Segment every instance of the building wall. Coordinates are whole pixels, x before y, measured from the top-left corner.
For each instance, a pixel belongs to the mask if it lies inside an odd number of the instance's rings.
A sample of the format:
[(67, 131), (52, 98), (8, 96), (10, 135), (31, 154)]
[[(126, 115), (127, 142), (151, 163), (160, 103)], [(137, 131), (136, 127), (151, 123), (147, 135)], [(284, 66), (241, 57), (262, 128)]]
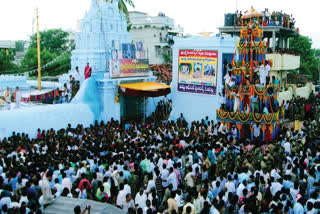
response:
[(147, 24), (160, 28), (164, 26), (167, 26), (173, 29), (174, 27), (174, 21), (172, 18), (165, 16), (150, 16), (146, 13), (145, 13), (134, 11), (130, 12), (129, 11), (130, 24), (131, 22), (132, 26), (141, 27), (141, 26), (143, 27)]
[(162, 34), (162, 38), (164, 38), (168, 34), (168, 30), (161, 30), (161, 28), (147, 27), (148, 28), (136, 29), (131, 29), (130, 34), (131, 32), (133, 43), (139, 42), (143, 42), (143, 47), (145, 54), (145, 56), (149, 59), (149, 63), (152, 64), (160, 64), (165, 63), (164, 59), (162, 55), (163, 52), (167, 52), (170, 48), (167, 42), (160, 42), (160, 33)]
[[(221, 99), (218, 95), (222, 90), (223, 86), (222, 84), (223, 76), (222, 78), (223, 68), (223, 59), (222, 57), (224, 53), (229, 54), (233, 54), (235, 49), (238, 38), (233, 38), (229, 36), (225, 37), (199, 37), (179, 38), (175, 38), (175, 44), (173, 47), (173, 79), (171, 85), (171, 95), (173, 103), (173, 110), (171, 114), (171, 119), (176, 120), (180, 115), (180, 113), (183, 113), (186, 120), (190, 122), (203, 119), (208, 115), (210, 120), (216, 120), (216, 110), (220, 107), (221, 103)], [(179, 61), (178, 63), (179, 50), (183, 49), (210, 50), (214, 50), (218, 51), (218, 60), (217, 83), (217, 92), (215, 96), (180, 92), (177, 90), (178, 86), (178, 69)]]
[[(165, 16), (149, 16), (148, 14), (135, 11), (129, 13), (131, 28), (130, 32), (132, 36), (133, 43), (139, 42), (143, 42), (144, 47), (145, 55), (149, 60), (149, 64), (161, 64), (166, 62), (162, 54), (165, 53), (169, 53), (171, 56), (171, 49), (166, 38), (168, 38), (171, 33), (171, 29), (178, 33), (182, 34), (184, 30), (180, 27), (175, 27), (173, 19), (169, 17)], [(162, 36), (162, 41), (160, 38), (160, 32)]]
[(284, 91), (279, 93), (278, 98), (279, 103), (281, 104), (283, 100), (284, 101), (291, 100), (293, 96), (299, 96), (304, 98), (308, 98), (312, 91), (314, 91), (315, 88), (313, 84), (312, 83), (308, 83), (303, 87), (298, 88), (294, 85), (290, 85), (288, 86), (288, 90)]

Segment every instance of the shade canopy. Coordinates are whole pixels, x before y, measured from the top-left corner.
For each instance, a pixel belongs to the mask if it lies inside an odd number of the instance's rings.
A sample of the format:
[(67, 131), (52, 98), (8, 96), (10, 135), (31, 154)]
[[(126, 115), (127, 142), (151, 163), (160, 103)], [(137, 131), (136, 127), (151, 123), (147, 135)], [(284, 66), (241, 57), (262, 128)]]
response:
[(171, 91), (170, 86), (169, 86), (165, 84), (153, 82), (140, 82), (138, 83), (127, 83), (118, 85), (122, 94), (126, 96), (130, 96), (147, 97), (155, 97), (164, 96), (170, 93)]

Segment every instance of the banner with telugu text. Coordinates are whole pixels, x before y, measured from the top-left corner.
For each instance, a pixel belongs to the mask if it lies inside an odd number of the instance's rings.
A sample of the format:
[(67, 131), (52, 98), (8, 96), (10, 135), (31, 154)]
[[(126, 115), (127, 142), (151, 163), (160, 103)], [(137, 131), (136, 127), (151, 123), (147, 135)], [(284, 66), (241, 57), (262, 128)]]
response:
[(149, 74), (149, 61), (146, 59), (119, 59), (117, 60), (111, 60), (110, 63), (110, 72), (111, 78), (128, 77), (144, 76), (148, 76)]
[(209, 50), (180, 50), (179, 53), (178, 91), (185, 92), (202, 94), (211, 95), (216, 95), (217, 77), (217, 64), (218, 52)]

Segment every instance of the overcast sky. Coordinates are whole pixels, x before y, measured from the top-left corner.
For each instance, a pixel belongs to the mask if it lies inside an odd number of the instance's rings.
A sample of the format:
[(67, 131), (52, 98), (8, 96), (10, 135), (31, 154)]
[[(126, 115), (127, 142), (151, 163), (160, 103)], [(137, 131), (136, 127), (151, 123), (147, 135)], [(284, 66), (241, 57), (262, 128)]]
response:
[[(248, 9), (252, 6), (258, 10), (262, 10), (268, 7), (270, 11), (277, 10), (281, 10), (288, 14), (293, 14), (296, 20), (296, 26), (299, 27), (301, 34), (311, 37), (313, 41), (313, 47), (320, 48), (320, 31), (317, 17), (319, 13), (320, 4), (319, 0), (228, 0), (137, 0), (133, 0), (136, 6), (134, 10), (148, 13), (151, 15), (157, 15), (159, 11), (163, 12), (168, 16), (175, 19), (175, 23), (184, 27), (185, 33), (196, 34), (200, 32), (218, 32), (217, 27), (222, 26), (224, 18), (224, 13), (235, 11), (237, 5), (238, 10), (244, 11)], [(69, 29), (76, 29), (77, 20), (82, 18), (85, 12), (90, 6), (91, 0), (0, 0), (0, 28), (1, 26), (0, 40), (9, 40), (28, 39), (32, 32), (33, 20), (35, 16), (35, 8), (38, 4), (40, 13), (40, 29), (58, 28)], [(37, 27), (34, 23), (34, 31)]]

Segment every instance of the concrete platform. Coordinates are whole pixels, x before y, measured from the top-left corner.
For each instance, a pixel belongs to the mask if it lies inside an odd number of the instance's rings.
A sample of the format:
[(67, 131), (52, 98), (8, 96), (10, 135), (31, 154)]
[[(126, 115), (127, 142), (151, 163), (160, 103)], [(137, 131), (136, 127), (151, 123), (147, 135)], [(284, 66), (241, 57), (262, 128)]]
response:
[(82, 211), (87, 205), (91, 205), (91, 214), (124, 214), (126, 213), (122, 210), (116, 207), (106, 203), (96, 202), (96, 201), (80, 199), (74, 198), (60, 197), (51, 205), (47, 207), (44, 211), (45, 214), (65, 214), (69, 213), (70, 214), (74, 213), (74, 207), (78, 206), (78, 204), (81, 208)]

